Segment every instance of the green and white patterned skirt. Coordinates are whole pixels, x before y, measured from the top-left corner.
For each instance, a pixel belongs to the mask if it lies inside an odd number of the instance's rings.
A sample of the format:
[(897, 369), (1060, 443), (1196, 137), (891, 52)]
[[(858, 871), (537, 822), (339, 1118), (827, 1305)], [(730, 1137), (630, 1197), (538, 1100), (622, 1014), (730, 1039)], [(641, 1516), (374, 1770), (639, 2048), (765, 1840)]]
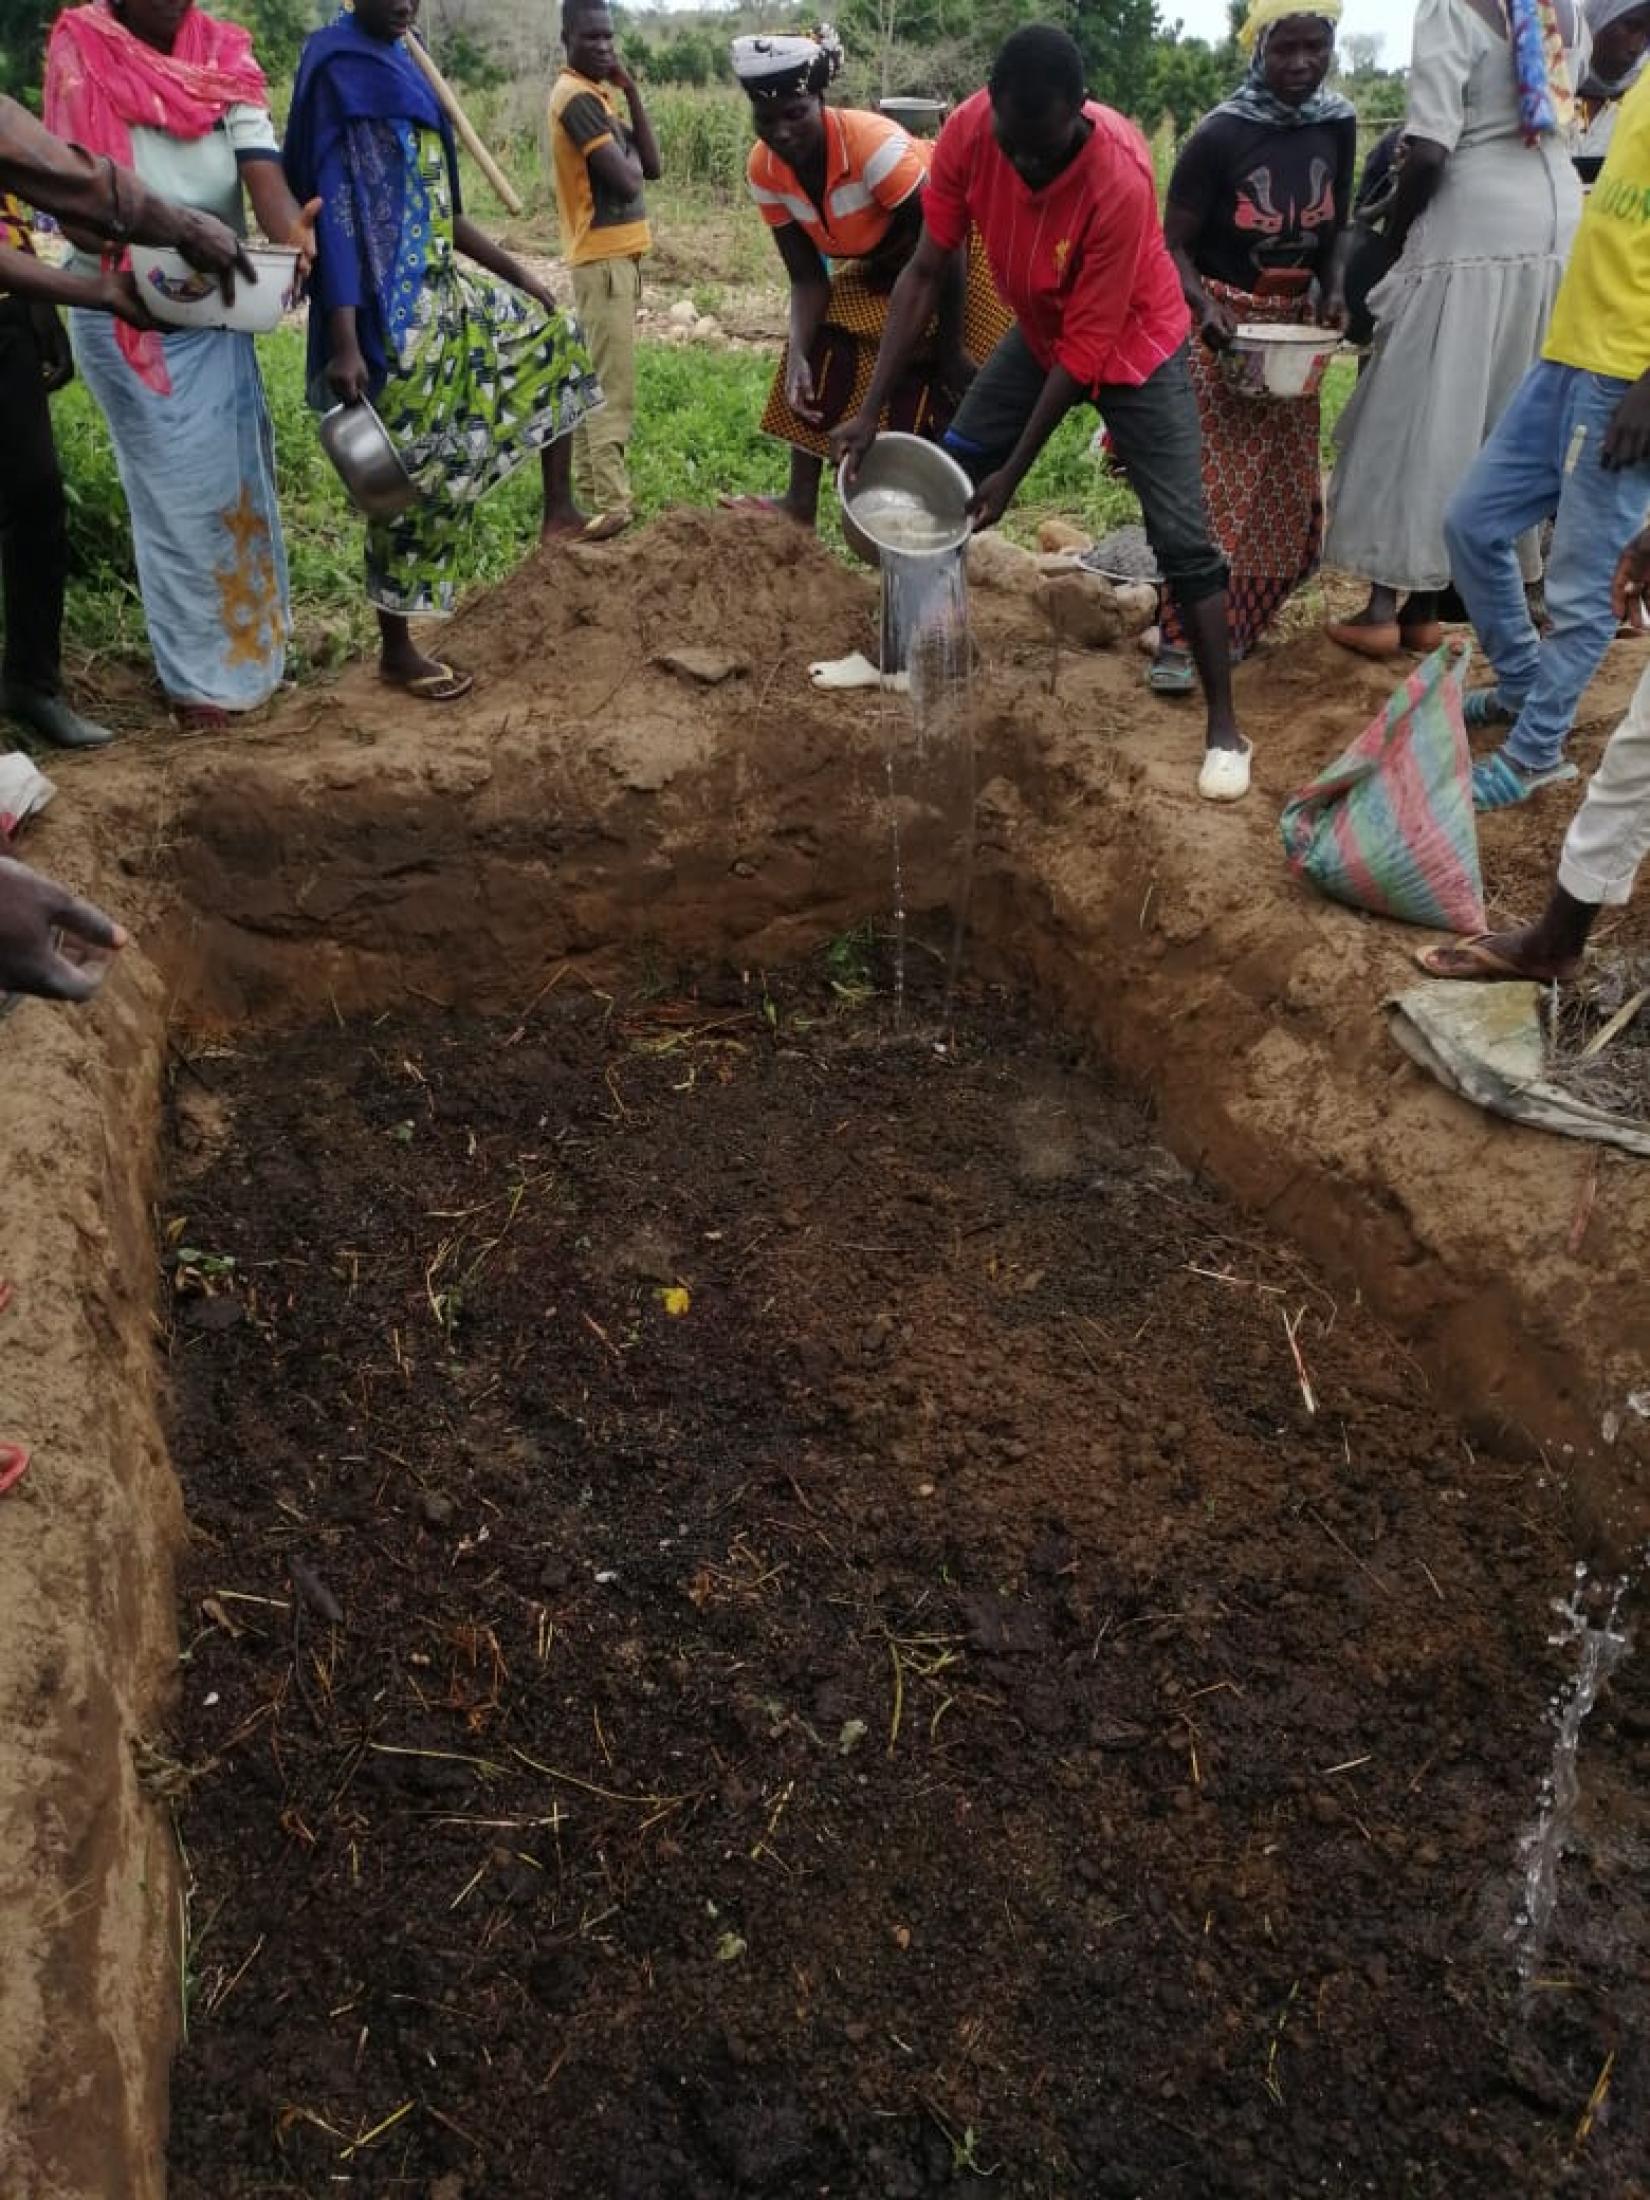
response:
[(420, 501), (392, 520), (370, 522), (366, 536), (367, 595), (376, 608), (402, 616), (448, 612), (454, 601), (453, 567), (472, 506), (532, 455), (568, 436), (603, 400), (578, 324), (571, 316), (551, 313), (501, 280), (458, 262), (454, 249), (451, 200), (439, 141), (434, 132), (420, 132), (420, 167), (428, 196), (430, 239), (419, 300), (400, 344), (398, 359), (375, 404), (421, 492)]

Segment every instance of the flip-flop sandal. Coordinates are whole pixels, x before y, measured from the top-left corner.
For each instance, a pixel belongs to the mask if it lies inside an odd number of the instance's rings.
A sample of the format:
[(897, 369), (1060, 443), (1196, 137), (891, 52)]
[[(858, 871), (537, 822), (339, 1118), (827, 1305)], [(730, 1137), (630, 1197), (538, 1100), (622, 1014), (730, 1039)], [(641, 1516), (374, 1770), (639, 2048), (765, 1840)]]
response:
[(574, 539), (585, 544), (598, 544), (612, 540), (627, 529), (631, 522), (629, 515), (621, 512), (603, 512), (590, 518)]
[(1483, 814), (1520, 805), (1545, 788), (1576, 780), (1579, 776), (1576, 765), (1567, 761), (1545, 771), (1528, 775), (1516, 767), (1501, 750), (1472, 766), (1472, 782), (1474, 809)]
[(1195, 692), (1198, 684), (1195, 666), (1189, 651), (1169, 648), (1161, 650), (1146, 674), (1146, 684), (1155, 693), (1168, 696), (1186, 696)]
[(229, 730), (232, 714), (218, 706), (173, 704), (170, 708), (171, 719), (179, 731), (186, 733), (209, 733)]
[(1469, 982), (1514, 981), (1540, 982), (1491, 949), (1488, 944), (1493, 935), (1485, 933), (1417, 950), (1413, 958), (1420, 969), (1433, 979)]
[(1401, 646), (1402, 634), (1398, 621), (1362, 625), (1350, 622), (1329, 621), (1324, 628), (1328, 638), (1337, 645), (1353, 653), (1372, 659), (1381, 659), (1396, 654)]
[(22, 1479), (30, 1463), (30, 1453), (24, 1446), (10, 1443), (0, 1443), (0, 1496), (6, 1494)]
[(386, 684), (421, 701), (440, 704), (453, 702), (467, 695), (475, 687), (474, 675), (456, 672), (450, 665), (440, 661), (432, 672), (406, 680), (397, 680), (381, 674)]
[(781, 518), (788, 517), (780, 499), (774, 496), (747, 493), (743, 494), (723, 494), (718, 497), (719, 509), (751, 516)]

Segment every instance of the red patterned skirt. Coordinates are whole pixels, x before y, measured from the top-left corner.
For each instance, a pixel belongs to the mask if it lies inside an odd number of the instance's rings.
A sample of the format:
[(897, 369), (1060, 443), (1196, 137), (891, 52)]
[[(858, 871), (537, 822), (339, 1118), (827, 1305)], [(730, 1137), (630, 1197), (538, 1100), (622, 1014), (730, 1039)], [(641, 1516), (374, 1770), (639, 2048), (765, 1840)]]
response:
[[(1246, 395), (1229, 382), (1223, 359), (1194, 336), (1189, 357), (1203, 440), (1203, 483), (1211, 532), (1229, 565), (1228, 617), (1233, 656), (1247, 655), (1292, 592), (1317, 568), (1324, 534), (1319, 398), (1276, 399)], [(1240, 322), (1306, 322), (1312, 314), (1304, 298), (1264, 298), (1209, 280), (1208, 295), (1227, 304)], [(1169, 645), (1185, 647), (1185, 633), (1171, 599), (1165, 601), (1162, 638)]]

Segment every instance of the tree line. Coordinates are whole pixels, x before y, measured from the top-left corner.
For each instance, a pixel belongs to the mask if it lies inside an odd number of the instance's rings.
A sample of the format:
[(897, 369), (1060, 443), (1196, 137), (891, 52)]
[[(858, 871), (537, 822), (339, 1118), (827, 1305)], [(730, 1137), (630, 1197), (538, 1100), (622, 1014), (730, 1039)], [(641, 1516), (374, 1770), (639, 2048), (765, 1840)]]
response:
[[(955, 100), (980, 86), (1001, 40), (1025, 21), (1053, 21), (1068, 29), (1083, 52), (1093, 95), (1152, 126), (1165, 116), (1182, 132), (1228, 92), (1243, 68), (1233, 34), (1244, 0), (1232, 0), (1228, 36), (1217, 44), (1191, 37), (1159, 11), (1158, 0), (841, 0), (833, 13), (852, 57), (846, 95), (863, 100), (904, 92)], [(737, 3), (694, 11), (615, 6), (624, 59), (640, 79), (657, 84), (705, 88), (729, 82), (728, 40), (743, 31), (806, 29), (821, 11), (784, 0), (771, 6)], [(557, 0), (425, 0), (423, 28), (449, 75), (472, 87), (550, 77), (557, 55)], [(335, 0), (212, 0), (215, 12), (246, 22), (273, 85), (288, 84), (303, 37), (335, 13)], [(0, 88), (36, 103), (53, 0), (0, 0)], [(1403, 79), (1397, 70), (1382, 67), (1378, 41), (1353, 36), (1342, 42), (1340, 81), (1366, 122), (1388, 122), (1403, 113)]]

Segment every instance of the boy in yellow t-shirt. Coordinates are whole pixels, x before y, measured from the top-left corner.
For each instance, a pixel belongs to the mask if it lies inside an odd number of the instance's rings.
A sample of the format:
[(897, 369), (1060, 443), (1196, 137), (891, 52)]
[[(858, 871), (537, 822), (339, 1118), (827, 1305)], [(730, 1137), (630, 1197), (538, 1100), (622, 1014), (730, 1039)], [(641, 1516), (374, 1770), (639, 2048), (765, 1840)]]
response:
[[(1475, 806), (1486, 811), (1520, 804), (1541, 788), (1577, 777), (1562, 752), (1578, 705), (1617, 629), (1610, 588), (1617, 561), (1650, 513), (1650, 75), (1647, 71), (1624, 99), (1607, 158), (1588, 201), (1550, 322), (1542, 357), (1520, 385), (1449, 507), (1444, 528), (1453, 579), (1496, 675), (1496, 686), (1467, 697), (1469, 726), (1507, 723), (1510, 729), (1502, 749), (1473, 767)], [(1514, 550), (1518, 537), (1551, 516), (1556, 520), (1544, 587), (1551, 630), (1543, 640), (1530, 618)]]
[[(640, 291), (640, 259), (651, 243), (643, 193), (644, 182), (657, 180), (661, 171), (656, 139), (640, 92), (618, 57), (611, 14), (604, 0), (566, 0), (561, 29), (567, 63), (552, 92), (549, 109), (551, 148), (563, 250), (571, 266), (575, 305), (604, 394), (606, 404), (574, 432), (574, 484), (579, 500), (592, 515), (586, 537), (599, 540), (617, 533), (631, 517), (632, 499), (626, 457), (635, 406), (635, 343)], [(628, 123), (615, 95), (622, 94), (628, 110)]]

